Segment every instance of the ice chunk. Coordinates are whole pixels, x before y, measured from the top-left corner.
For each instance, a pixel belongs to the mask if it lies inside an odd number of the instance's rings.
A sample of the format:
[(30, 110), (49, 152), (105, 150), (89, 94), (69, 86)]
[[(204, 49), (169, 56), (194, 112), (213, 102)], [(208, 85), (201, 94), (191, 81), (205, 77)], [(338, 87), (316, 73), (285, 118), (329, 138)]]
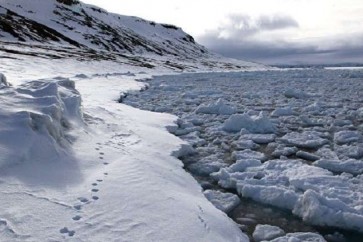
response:
[(206, 190), (205, 192), (204, 190), (204, 194), (209, 201), (217, 208), (226, 213), (230, 212), (232, 210), (237, 206), (239, 205), (241, 201), (237, 195), (231, 193), (227, 193), (214, 190)]
[(334, 142), (340, 145), (349, 143), (356, 142), (362, 139), (362, 135), (357, 131), (341, 131), (334, 134)]
[(267, 240), (271, 240), (285, 235), (285, 232), (280, 228), (276, 226), (273, 226), (265, 224), (258, 224), (255, 229), (252, 236), (253, 236), (253, 239), (257, 242)]
[(291, 107), (288, 107), (284, 108), (278, 108), (274, 110), (271, 114), (271, 116), (275, 117), (284, 116), (288, 116), (295, 115), (295, 113), (292, 109)]
[(252, 133), (259, 133), (263, 134), (268, 133), (274, 133), (276, 130), (275, 126), (268, 117), (266, 117), (262, 112), (257, 116), (250, 116), (247, 114), (235, 114), (230, 116), (224, 123), (222, 127), (224, 131), (231, 132), (238, 132), (243, 128), (247, 130)]
[(300, 90), (290, 89), (289, 89), (284, 92), (285, 97), (290, 98), (302, 99), (310, 97), (310, 95)]
[(307, 148), (314, 149), (319, 148), (328, 143), (330, 143), (325, 139), (320, 137), (318, 132), (312, 131), (305, 131), (301, 133), (296, 132), (292, 132), (285, 135), (281, 138), (281, 141), (286, 143), (290, 145), (293, 145), (300, 148)]
[(242, 139), (246, 139), (251, 140), (255, 143), (260, 144), (267, 144), (274, 141), (276, 137), (276, 135), (272, 134), (245, 134), (240, 137), (240, 141)]
[(298, 151), (296, 154), (296, 156), (302, 159), (310, 161), (315, 161), (320, 159), (320, 157), (311, 153), (303, 151)]
[(353, 229), (358, 231), (363, 232), (363, 214), (355, 209), (348, 206), (340, 200), (335, 198), (330, 198), (309, 189), (304, 194), (299, 200), (294, 209), (293, 213), (303, 218), (303, 220), (312, 224), (322, 226), (332, 226), (339, 227), (347, 229)]
[(201, 162), (199, 161), (188, 166), (188, 169), (194, 174), (202, 176), (207, 176), (212, 173), (215, 172), (219, 171), (221, 168), (227, 166), (222, 162), (215, 161), (209, 162)]
[(343, 161), (339, 160), (334, 160), (322, 159), (314, 162), (313, 164), (316, 166), (329, 170), (333, 172), (345, 172), (350, 173), (354, 175), (362, 174), (363, 172), (363, 161), (359, 160), (351, 159)]
[(351, 158), (355, 159), (359, 159), (363, 158), (363, 147), (361, 143), (357, 145), (349, 145), (335, 146), (335, 151), (340, 159)]
[(239, 151), (234, 151), (232, 154), (232, 158), (236, 160), (254, 159), (262, 161), (264, 161), (266, 160), (266, 156), (262, 153), (257, 151), (249, 150), (251, 149), (245, 149), (247, 150)]
[(259, 148), (260, 146), (251, 140), (248, 140), (240, 139), (232, 143), (235, 147), (237, 150), (246, 149), (254, 150)]
[(299, 232), (295, 233), (289, 233), (282, 237), (279, 237), (270, 241), (271, 242), (326, 242), (326, 241), (320, 234), (308, 232)]
[(298, 200), (299, 196), (292, 190), (287, 188), (275, 186), (265, 185), (247, 184), (250, 182), (254, 183), (253, 180), (248, 180), (244, 181), (237, 181), (237, 185), (236, 185), (238, 193), (243, 197), (247, 197), (259, 202), (272, 205), (281, 208), (288, 209), (292, 210)]
[(259, 166), (262, 164), (261, 161), (262, 160), (254, 159), (243, 159), (239, 160), (236, 160), (238, 161), (227, 168), (229, 172), (241, 172), (245, 171), (246, 168), (250, 167)]
[(196, 152), (194, 148), (191, 145), (187, 144), (184, 144), (180, 145), (180, 146), (179, 150), (172, 152), (172, 156), (179, 158), (185, 157), (193, 154)]
[(272, 154), (273, 157), (277, 157), (278, 158), (282, 156), (288, 157), (289, 156), (296, 154), (296, 152), (299, 150), (295, 147), (287, 147), (283, 145), (279, 144), (275, 149)]
[(197, 113), (211, 114), (230, 115), (235, 113), (236, 112), (235, 108), (228, 105), (224, 103), (225, 102), (221, 99), (218, 99), (216, 102), (208, 104), (203, 104), (198, 107), (195, 111)]

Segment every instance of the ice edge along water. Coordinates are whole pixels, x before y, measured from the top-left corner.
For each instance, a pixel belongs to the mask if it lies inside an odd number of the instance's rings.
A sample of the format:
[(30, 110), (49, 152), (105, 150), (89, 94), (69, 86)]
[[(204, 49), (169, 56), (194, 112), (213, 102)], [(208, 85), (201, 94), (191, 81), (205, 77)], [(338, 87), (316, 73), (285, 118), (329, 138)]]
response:
[[(277, 72), (188, 74), (158, 77), (150, 81), (148, 91), (142, 94), (128, 97), (125, 103), (148, 110), (158, 111), (161, 105), (164, 112), (174, 113), (180, 117), (179, 126), (174, 132), (195, 147), (197, 155), (184, 159), (186, 166), (195, 176), (200, 177), (204, 187), (214, 187), (207, 179), (213, 177), (222, 188), (235, 190), (243, 197), (247, 197), (259, 202), (289, 210), (307, 223), (319, 226), (341, 228), (349, 230), (362, 231), (363, 227), (362, 200), (362, 134), (362, 99), (360, 95), (362, 72), (357, 72), (313, 70)], [(227, 209), (219, 204), (224, 200), (226, 205), (235, 203), (232, 197), (207, 192), (207, 196), (222, 210)], [(326, 238), (332, 238), (328, 233)]]
[[(175, 125), (176, 117), (171, 115), (142, 111), (116, 102), (120, 93), (129, 91), (142, 89), (144, 85), (133, 81), (137, 78), (151, 77), (149, 74), (132, 74), (125, 70), (113, 75), (106, 74), (113, 66), (88, 63), (84, 66), (86, 75), (71, 68), (71, 63), (64, 63), (60, 66), (44, 60), (49, 72), (38, 74), (51, 76), (55, 73), (65, 76), (36, 80), (36, 70), (24, 68), (24, 63), (8, 61), (6, 70), (14, 79), (15, 86), (11, 86), (2, 76), (1, 95), (2, 103), (0, 136), (1, 140), (1, 163), (0, 202), (2, 206), (0, 214), (0, 239), (6, 241), (57, 241), (61, 240), (78, 241), (196, 241), (248, 241), (248, 237), (242, 233), (234, 222), (210, 203), (204, 196), (198, 183), (184, 170), (181, 161), (170, 155), (178, 156), (189, 149), (179, 149), (188, 145), (167, 131), (165, 127)], [(104, 73), (99, 73), (96, 69), (102, 69)], [(12, 72), (18, 67), (19, 73)]]

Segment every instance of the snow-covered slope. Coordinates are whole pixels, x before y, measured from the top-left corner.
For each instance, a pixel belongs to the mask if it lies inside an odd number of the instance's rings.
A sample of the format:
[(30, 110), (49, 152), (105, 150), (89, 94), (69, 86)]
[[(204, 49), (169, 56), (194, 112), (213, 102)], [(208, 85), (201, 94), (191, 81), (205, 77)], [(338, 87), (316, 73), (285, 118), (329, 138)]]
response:
[(185, 62), (194, 63), (191, 65), (218, 66), (223, 68), (236, 69), (256, 67), (265, 68), (261, 65), (242, 61), (227, 59), (216, 55), (194, 41), (193, 37), (184, 32), (181, 28), (167, 24), (160, 24), (139, 18), (109, 13), (100, 8), (77, 1), (55, 0), (3, 0), (0, 4), (0, 41), (4, 41), (4, 46), (16, 42), (35, 45), (60, 46), (64, 48), (81, 50), (93, 53), (97, 53), (104, 58), (124, 57), (129, 55), (147, 57), (154, 59), (163, 59), (164, 65), (181, 70), (186, 69)]

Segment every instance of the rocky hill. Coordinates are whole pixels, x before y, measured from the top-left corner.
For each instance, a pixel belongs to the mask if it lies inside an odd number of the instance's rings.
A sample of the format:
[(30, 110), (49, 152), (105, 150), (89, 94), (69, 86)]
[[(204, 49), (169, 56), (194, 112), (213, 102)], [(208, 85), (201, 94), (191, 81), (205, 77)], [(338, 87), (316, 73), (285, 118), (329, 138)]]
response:
[(197, 43), (192, 36), (184, 32), (181, 28), (167, 24), (161, 24), (135, 17), (121, 15), (110, 13), (96, 6), (85, 4), (76, 0), (3, 0), (0, 4), (0, 50), (7, 52), (18, 52), (24, 54), (38, 55), (36, 48), (47, 49), (46, 57), (59, 58), (71, 56), (98, 58), (104, 59), (114, 58), (119, 59), (120, 57), (153, 68), (155, 60), (173, 69), (178, 69), (182, 70), (198, 66), (234, 69), (242, 69), (256, 67), (255, 63), (233, 60), (220, 57)]

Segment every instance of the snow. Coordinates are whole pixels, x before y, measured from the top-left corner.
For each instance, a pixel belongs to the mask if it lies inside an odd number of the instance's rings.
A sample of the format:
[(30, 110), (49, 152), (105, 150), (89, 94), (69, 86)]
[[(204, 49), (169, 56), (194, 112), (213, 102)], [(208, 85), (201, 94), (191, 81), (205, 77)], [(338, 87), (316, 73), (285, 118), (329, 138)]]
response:
[(267, 224), (261, 224), (257, 225), (253, 233), (253, 239), (257, 242), (275, 239), (275, 238), (284, 236), (285, 234), (285, 232), (280, 228), (276, 226), (267, 225)]
[[(59, 48), (59, 52), (52, 53), (51, 57), (58, 57), (64, 54), (68, 57), (73, 54), (83, 60), (89, 56), (98, 59), (113, 59), (120, 64), (131, 63), (140, 66), (158, 67), (163, 66), (176, 71), (197, 69), (196, 64), (218, 70), (225, 68), (247, 70), (269, 68), (260, 64), (226, 58), (211, 52), (194, 41), (193, 37), (184, 32), (181, 28), (170, 25), (157, 23), (136, 17), (120, 15), (108, 12), (98, 7), (80, 2), (72, 5), (62, 4), (55, 0), (46, 1), (42, 0), (3, 0), (0, 9), (0, 13), (7, 19), (11, 19), (14, 32), (7, 30), (6, 28), (2, 29), (1, 39), (7, 43), (6, 48), (12, 48), (12, 44), (22, 40), (22, 44), (18, 51), (23, 52), (29, 52), (36, 55), (49, 54), (36, 52), (32, 47), (39, 46), (44, 46), (48, 49)], [(44, 31), (36, 31), (42, 27)], [(7, 12), (8, 8), (13, 13)]]
[[(81, 98), (78, 92), (74, 87), (74, 82), (67, 79), (62, 80), (44, 80), (28, 82), (15, 88), (8, 85), (0, 90), (1, 94), (2, 110), (0, 114), (1, 120), (0, 142), (3, 153), (0, 160), (0, 167), (16, 164), (27, 160), (50, 159), (59, 153), (62, 153), (64, 148), (68, 146), (71, 133), (66, 134), (69, 129), (75, 129), (83, 127), (83, 121), (81, 111)], [(22, 147), (20, 150), (16, 147)]]
[[(183, 168), (183, 164), (176, 157), (186, 156), (194, 152), (192, 147), (167, 131), (176, 128), (177, 118), (172, 115), (139, 110), (117, 102), (120, 94), (143, 89), (145, 85), (134, 80), (150, 77), (151, 72), (145, 74), (144, 69), (127, 66), (122, 70), (119, 65), (108, 61), (94, 62), (78, 62), (72, 59), (59, 61), (37, 58), (29, 59), (25, 58), (2, 63), (9, 80), (14, 86), (1, 86), (1, 128), (0, 133), (1, 165), (0, 202), (2, 206), (0, 214), (2, 230), (0, 241), (59, 241), (63, 240), (78, 241), (173, 241), (190, 240), (213, 241), (248, 241), (247, 236), (242, 233), (236, 224), (222, 212), (215, 208), (204, 196), (199, 185)], [(133, 71), (134, 76), (127, 74), (126, 69)], [(163, 69), (156, 70), (162, 73)]]

